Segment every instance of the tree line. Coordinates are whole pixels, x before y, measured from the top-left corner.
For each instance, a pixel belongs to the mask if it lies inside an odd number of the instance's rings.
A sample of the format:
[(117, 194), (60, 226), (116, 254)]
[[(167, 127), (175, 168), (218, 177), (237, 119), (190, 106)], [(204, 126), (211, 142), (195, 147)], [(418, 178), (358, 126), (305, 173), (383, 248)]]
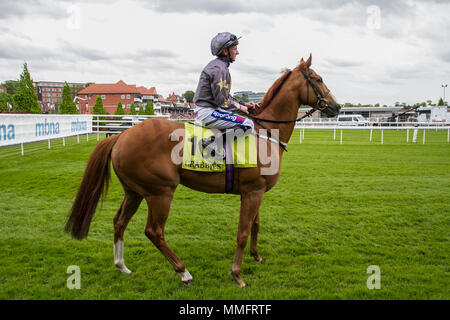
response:
[[(408, 104), (405, 102), (395, 102), (394, 106), (397, 107), (402, 107), (406, 109), (419, 107), (434, 106), (445, 106), (445, 104), (443, 98), (440, 98), (436, 105), (434, 102), (433, 104), (432, 100), (428, 100), (425, 102), (420, 102), (410, 105), (412, 104)], [(345, 102), (344, 107), (353, 107), (357, 108), (370, 107), (380, 107), (380, 104), (373, 104), (375, 105), (367, 104), (363, 104), (365, 105), (359, 104), (346, 103)], [(388, 107), (387, 105), (383, 105), (382, 107)]]
[[(6, 88), (6, 93), (0, 91), (0, 111), (17, 111), (27, 113), (41, 114), (42, 110), (39, 104), (37, 95), (36, 95), (30, 73), (28, 69), (27, 63), (24, 63), (22, 72), (18, 80), (7, 80), (0, 85)], [(65, 82), (62, 92), (62, 100), (58, 108), (58, 113), (63, 114), (78, 114), (77, 106), (73, 99), (73, 94), (71, 89), (67, 82)], [(150, 101), (144, 106), (141, 105), (137, 111), (134, 102), (130, 107), (129, 115), (155, 115), (153, 103), (154, 102)], [(107, 114), (106, 110), (103, 105), (101, 97), (97, 96), (93, 111), (94, 114)], [(114, 115), (124, 115), (126, 114), (121, 101), (119, 101)]]
[(24, 63), (23, 70), (22, 74), (20, 76), (18, 81), (14, 82), (9, 81), (3, 84), (6, 87), (7, 91), (6, 93), (0, 93), (0, 110), (5, 111), (10, 111), (11, 107), (15, 111), (21, 111), (27, 113), (42, 113), (41, 108), (38, 102), (37, 96), (34, 91), (33, 83), (26, 63)]
[[(145, 106), (140, 105), (138, 111), (136, 111), (136, 107), (133, 102), (130, 106), (130, 110), (127, 115), (153, 115), (155, 114), (153, 101), (149, 100)], [(105, 115), (107, 114), (106, 110), (103, 105), (102, 99), (100, 96), (96, 96), (96, 101), (93, 107), (92, 112), (94, 114), (101, 115)], [(116, 109), (113, 115), (126, 115), (126, 113), (124, 109), (121, 101), (119, 101)], [(119, 119), (123, 119), (120, 116)]]

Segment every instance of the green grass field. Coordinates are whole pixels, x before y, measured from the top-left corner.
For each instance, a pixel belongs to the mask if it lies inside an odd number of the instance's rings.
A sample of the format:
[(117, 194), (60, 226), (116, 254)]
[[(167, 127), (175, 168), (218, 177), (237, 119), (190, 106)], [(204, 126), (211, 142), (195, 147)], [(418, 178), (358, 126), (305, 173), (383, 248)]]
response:
[[(299, 145), (299, 131), (296, 129), (283, 159), (281, 178), (277, 186), (265, 195), (260, 217), (259, 250), (266, 263), (261, 265), (252, 260), (247, 246), (242, 270), (248, 289), (243, 291), (231, 279), (229, 273), (234, 253), (239, 209), (239, 197), (230, 195), (208, 195), (178, 186), (166, 229), (166, 239), (194, 277), (194, 284), (185, 288), (168, 262), (143, 234), (148, 210), (144, 201), (125, 232), (125, 263), (134, 275), (121, 274), (113, 266), (113, 217), (122, 200), (122, 190), (114, 174), (107, 199), (94, 217), (88, 238), (80, 242), (63, 233), (63, 226), (82, 176), (88, 158), (97, 142), (94, 135), (77, 143), (75, 139), (68, 139), (64, 148), (60, 142), (52, 142), (52, 150), (46, 150), (47, 142), (25, 146), (25, 157), (17, 147), (0, 148), (0, 299), (295, 299), (449, 299), (450, 277), (450, 218), (450, 146), (447, 142), (447, 132), (428, 131), (425, 146), (420, 132), (417, 144), (406, 144), (405, 131), (384, 131), (384, 145), (380, 144), (380, 132), (374, 132), (373, 142), (369, 143), (368, 130), (345, 130), (342, 145), (333, 140), (332, 131), (306, 130), (304, 141)], [(81, 272), (81, 289), (69, 290), (66, 285), (70, 265), (79, 265)], [(381, 289), (367, 289), (367, 268), (372, 265), (380, 266)]]

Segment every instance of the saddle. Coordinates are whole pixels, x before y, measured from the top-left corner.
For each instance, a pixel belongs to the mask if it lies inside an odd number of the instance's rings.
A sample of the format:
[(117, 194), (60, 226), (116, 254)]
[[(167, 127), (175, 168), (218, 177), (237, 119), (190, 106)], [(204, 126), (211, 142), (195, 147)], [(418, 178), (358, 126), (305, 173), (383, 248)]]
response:
[(227, 185), (231, 184), (227, 189), (232, 188), (232, 180), (234, 168), (248, 168), (257, 167), (256, 137), (252, 135), (237, 137), (228, 141), (226, 132), (215, 129), (210, 129), (190, 123), (185, 123), (185, 134), (182, 169), (205, 172), (226, 172), (227, 181)]

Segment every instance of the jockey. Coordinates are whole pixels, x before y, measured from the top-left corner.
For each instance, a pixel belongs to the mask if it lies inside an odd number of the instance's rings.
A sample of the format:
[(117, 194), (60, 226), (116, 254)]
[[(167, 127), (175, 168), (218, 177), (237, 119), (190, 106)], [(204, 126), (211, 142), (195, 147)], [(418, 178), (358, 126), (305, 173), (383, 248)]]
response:
[[(248, 114), (250, 110), (259, 108), (259, 105), (252, 102), (246, 103), (231, 96), (231, 78), (229, 68), (230, 64), (234, 62), (239, 52), (237, 48), (239, 38), (228, 32), (224, 32), (216, 35), (211, 42), (211, 53), (217, 58), (208, 63), (201, 73), (198, 85), (193, 99), (195, 106), (194, 113), (197, 124), (210, 128), (215, 128), (220, 130), (235, 129), (240, 129), (234, 136), (249, 134), (253, 130), (254, 126), (253, 121), (240, 115), (233, 113), (238, 110), (244, 113)], [(216, 139), (215, 135), (203, 142), (204, 148)]]

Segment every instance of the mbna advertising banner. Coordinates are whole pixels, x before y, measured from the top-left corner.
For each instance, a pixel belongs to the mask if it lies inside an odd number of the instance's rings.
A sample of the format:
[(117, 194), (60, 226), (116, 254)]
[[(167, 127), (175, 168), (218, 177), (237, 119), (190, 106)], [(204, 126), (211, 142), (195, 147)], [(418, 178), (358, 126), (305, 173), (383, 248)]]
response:
[(21, 114), (0, 114), (0, 146), (6, 146), (52, 139), (92, 133), (92, 115), (49, 115), (45, 114), (41, 115)]

